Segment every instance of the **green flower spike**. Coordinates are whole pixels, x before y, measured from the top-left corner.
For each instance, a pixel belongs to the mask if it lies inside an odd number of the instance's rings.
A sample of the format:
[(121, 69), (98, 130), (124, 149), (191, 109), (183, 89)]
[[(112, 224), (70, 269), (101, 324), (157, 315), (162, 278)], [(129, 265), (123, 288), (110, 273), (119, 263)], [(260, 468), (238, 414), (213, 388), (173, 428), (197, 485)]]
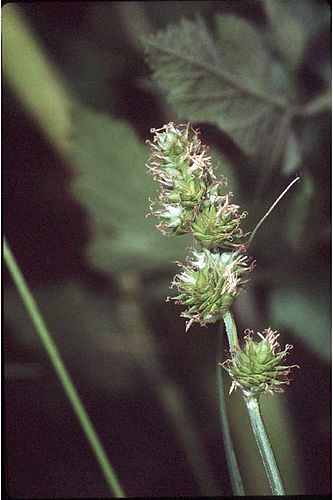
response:
[(178, 304), (186, 305), (188, 309), (180, 315), (190, 320), (187, 323), (186, 330), (187, 332), (193, 322), (197, 322), (203, 325), (216, 322), (225, 315), (247, 281), (247, 276), (253, 267), (253, 263), (249, 264), (248, 257), (233, 253), (228, 252), (222, 253), (212, 253), (204, 248), (202, 252), (197, 252), (193, 251), (193, 259), (188, 261), (186, 265), (180, 264), (183, 269), (182, 273), (175, 276), (172, 286), (176, 286), (179, 292), (177, 296), (172, 298)]
[(240, 227), (240, 222), (246, 215), (246, 213), (239, 214), (238, 210), (239, 206), (229, 203), (229, 197), (232, 196), (232, 192), (224, 196), (214, 196), (217, 201), (211, 202), (212, 195), (210, 195), (209, 200), (206, 205), (196, 217), (191, 227), (194, 238), (204, 247), (210, 249), (218, 248), (222, 250), (230, 251), (235, 250), (239, 251), (244, 249), (244, 244), (240, 242), (244, 235)]
[(152, 214), (160, 218), (162, 222), (157, 226), (164, 235), (181, 234), (188, 232), (202, 202), (206, 196), (207, 188), (215, 178), (210, 159), (207, 155), (207, 147), (201, 144), (198, 132), (192, 129), (187, 125), (180, 125), (176, 128), (172, 122), (159, 129), (150, 129), (154, 136), (153, 142), (146, 141), (151, 147), (152, 153), (148, 167), (153, 176), (161, 185), (158, 200), (153, 202), (151, 206)]
[(292, 368), (300, 366), (296, 365), (287, 366), (283, 364), (288, 352), (293, 346), (287, 344), (282, 352), (277, 341), (279, 334), (269, 328), (261, 333), (257, 332), (262, 341), (257, 342), (252, 339), (253, 332), (246, 329), (245, 344), (243, 349), (240, 348), (232, 353), (232, 358), (220, 364), (229, 374), (233, 380), (229, 394), (238, 387), (241, 388), (245, 396), (258, 396), (264, 393), (284, 392), (281, 386), (290, 384), (290, 380), (288, 376)]

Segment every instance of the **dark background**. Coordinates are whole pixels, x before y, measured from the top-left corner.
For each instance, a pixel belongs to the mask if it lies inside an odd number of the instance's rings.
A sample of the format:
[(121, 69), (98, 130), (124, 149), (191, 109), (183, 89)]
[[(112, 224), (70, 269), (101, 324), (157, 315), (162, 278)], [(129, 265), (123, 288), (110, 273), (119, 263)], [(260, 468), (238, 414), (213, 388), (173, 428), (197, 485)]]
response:
[[(167, 265), (140, 274), (142, 307), (141, 312), (152, 332), (160, 363), (158, 369), (145, 372), (128, 346), (117, 352), (110, 343), (104, 350), (101, 335), (95, 339), (80, 331), (80, 304), (86, 305), (84, 297), (78, 299), (76, 312), (65, 306), (72, 286), (85, 290), (94, 304), (94, 320), (100, 307), (104, 311), (120, 306), (132, 316), (134, 328), (138, 319), (131, 292), (122, 290), (116, 278), (96, 270), (86, 257), (86, 249), (92, 236), (91, 222), (86, 208), (73, 196), (70, 186), (74, 176), (73, 166), (56, 151), (21, 102), (5, 75), (3, 86), (3, 228), (7, 238), (49, 324), (53, 329), (59, 348), (128, 496), (195, 496), (201, 493), (173, 427), (157, 397), (159, 380), (153, 380), (162, 365), (164, 379), (172, 380), (182, 392), (198, 434), (215, 483), (211, 482), (210, 495), (230, 495), (231, 491), (219, 422), (214, 376), (217, 324), (205, 329), (194, 327), (190, 335), (185, 335), (179, 308), (164, 302), (164, 291), (173, 271)], [(8, 495), (15, 498), (108, 497), (108, 489), (47, 358), (37, 341), (4, 268), (5, 318), (3, 339), (5, 424), (5, 483)], [(162, 125), (170, 114), (158, 93), (139, 83), (151, 74), (138, 44), (134, 44), (130, 29), (124, 25), (119, 3), (81, 2), (36, 2), (17, 6), (49, 58), (63, 75), (72, 93), (87, 107), (129, 121), (142, 141), (148, 137), (150, 127)], [(330, 116), (329, 112), (319, 115), (309, 126), (314, 136), (303, 172), (310, 173), (316, 194), (307, 210), (301, 241), (292, 250), (284, 238), (284, 224), (292, 210), (291, 199), (286, 200), (268, 222), (252, 249), (258, 271), (246, 295), (262, 320), (252, 327), (262, 329), (270, 323), (269, 301), (272, 289), (286, 278), (324, 296), (326, 314), (330, 306)], [(292, 426), (299, 466), (297, 482), (299, 494), (324, 494), (330, 492), (330, 361), (305, 338), (296, 335), (291, 327), (284, 330), (281, 344), (294, 343), (291, 361), (302, 367), (283, 399), (284, 411)], [(180, 15), (191, 17), (199, 10), (210, 23), (217, 12), (233, 12), (263, 27), (267, 21), (260, 2), (209, 2), (141, 2), (141, 7), (153, 31), (179, 19)], [(233, 160), (239, 184), (238, 201), (249, 205), (257, 174), (249, 174), (245, 157), (229, 137), (211, 125), (202, 125), (202, 141), (216, 147)], [(330, 34), (327, 29), (316, 33), (307, 49), (299, 76), (302, 93), (310, 95), (324, 85), (320, 75), (330, 58)], [(266, 207), (287, 184), (286, 178), (279, 174), (267, 184)], [(240, 306), (236, 311), (240, 331), (249, 326)], [(258, 479), (256, 493), (268, 493)], [(250, 216), (257, 221), (263, 212), (260, 208)], [(82, 322), (89, 318), (89, 309), (82, 312)], [(256, 478), (247, 479), (254, 488)], [(233, 429), (236, 444), (239, 437)], [(155, 292), (162, 285), (163, 293)]]

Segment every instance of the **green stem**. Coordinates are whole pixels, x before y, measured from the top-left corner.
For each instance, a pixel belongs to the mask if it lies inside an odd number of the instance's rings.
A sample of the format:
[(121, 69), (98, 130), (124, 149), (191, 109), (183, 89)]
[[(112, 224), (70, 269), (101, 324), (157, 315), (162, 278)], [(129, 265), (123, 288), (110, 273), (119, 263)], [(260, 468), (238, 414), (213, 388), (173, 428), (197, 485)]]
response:
[[(262, 458), (265, 469), (273, 494), (284, 495), (285, 492), (282, 481), (274, 455), (260, 411), (259, 402), (258, 398), (248, 396), (244, 396), (254, 435)], [(232, 314), (230, 311), (223, 317), (229, 342), (229, 347), (231, 352), (235, 350), (235, 347), (239, 347), (236, 325)]]
[(221, 330), (222, 323), (221, 321), (219, 331), (219, 344), (217, 352), (216, 372), (217, 378), (219, 399), (220, 419), (226, 453), (227, 463), (234, 495), (240, 496), (244, 496), (245, 494), (244, 486), (242, 480), (239, 469), (236, 455), (233, 443), (228, 419), (225, 396), (224, 390), (223, 375), (221, 368), (218, 364), (222, 357), (223, 333)]
[(236, 325), (235, 322), (233, 315), (230, 310), (229, 310), (223, 318), (227, 334), (229, 344), (229, 348), (231, 352), (236, 350), (239, 346), (237, 331)]
[(80, 398), (50, 333), (43, 319), (36, 303), (18, 266), (14, 256), (5, 238), (3, 244), (3, 251), (4, 259), (12, 277), (14, 283), (40, 339), (47, 353), (55, 371), (73, 409), (103, 473), (112, 494), (117, 498), (124, 498), (125, 494), (118, 480), (115, 472), (109, 461), (97, 434)]
[(250, 419), (253, 431), (260, 453), (273, 494), (278, 495), (284, 495), (286, 494), (278, 467), (266, 429), (261, 415), (259, 403), (259, 398), (251, 396), (244, 396), (244, 398)]

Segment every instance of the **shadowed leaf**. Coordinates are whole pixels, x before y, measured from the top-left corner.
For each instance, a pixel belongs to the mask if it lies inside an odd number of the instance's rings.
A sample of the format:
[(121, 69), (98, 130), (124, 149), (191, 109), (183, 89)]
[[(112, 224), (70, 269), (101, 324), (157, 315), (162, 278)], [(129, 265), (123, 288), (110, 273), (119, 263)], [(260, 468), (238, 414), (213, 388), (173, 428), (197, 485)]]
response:
[(295, 193), (293, 200), (291, 201), (290, 212), (288, 219), (288, 225), (286, 229), (286, 237), (292, 249), (305, 252), (311, 247), (318, 236), (318, 229), (314, 228), (309, 235), (309, 229), (314, 213), (314, 206), (317, 209), (315, 200), (316, 196), (316, 191), (313, 179), (309, 174), (302, 177), (302, 179), (299, 188)]
[[(241, 149), (247, 153), (259, 156), (263, 159), (269, 157), (277, 142), (282, 142), (279, 148), (277, 161), (281, 158), (291, 131), (291, 119), (287, 119), (291, 108), (287, 97), (279, 93), (275, 87), (273, 75), (274, 66), (273, 61), (262, 40), (259, 32), (245, 20), (231, 15), (218, 15), (216, 19), (217, 35), (215, 40), (201, 19), (194, 22), (182, 18), (179, 25), (169, 26), (166, 31), (160, 32), (145, 39), (144, 44), (149, 63), (154, 71), (153, 76), (169, 102), (181, 117), (192, 121), (213, 123), (229, 134)], [(294, 149), (293, 164), (299, 162)], [(281, 138), (281, 128), (287, 127)]]
[(72, 148), (77, 171), (73, 184), (73, 191), (78, 200), (85, 206), (91, 216), (92, 238), (87, 252), (90, 263), (102, 272), (111, 273), (127, 270), (143, 270), (165, 265), (182, 257), (185, 249), (192, 241), (187, 238), (165, 238), (153, 227), (156, 223), (153, 217), (146, 217), (149, 207), (149, 199), (154, 197), (158, 186), (147, 173), (146, 165), (150, 153), (148, 146), (139, 140), (131, 127), (124, 122), (87, 110), (80, 109), (73, 116), (73, 127)]
[(275, 290), (272, 294), (270, 308), (271, 322), (277, 330), (281, 330), (286, 327), (296, 334), (314, 351), (319, 355), (328, 360), (330, 359), (331, 347), (331, 323), (327, 305), (327, 291), (316, 288), (310, 284), (306, 287), (302, 287), (296, 284), (287, 284)]
[(288, 64), (290, 68), (295, 70), (302, 61), (303, 56), (311, 37), (318, 31), (326, 26), (328, 28), (330, 21), (330, 13), (328, 3), (321, 1), (314, 2), (310, 0), (295, 0), (291, 1), (287, 0), (265, 0), (263, 3), (270, 25), (274, 43), (283, 60)]

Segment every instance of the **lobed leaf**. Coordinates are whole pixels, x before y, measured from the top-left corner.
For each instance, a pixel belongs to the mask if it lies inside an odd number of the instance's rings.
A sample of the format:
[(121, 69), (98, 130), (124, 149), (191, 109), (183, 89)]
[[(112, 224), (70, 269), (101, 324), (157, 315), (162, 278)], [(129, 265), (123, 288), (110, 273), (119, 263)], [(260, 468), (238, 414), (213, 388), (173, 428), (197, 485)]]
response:
[[(255, 154), (267, 159), (270, 155), (290, 113), (290, 104), (285, 96), (276, 92), (272, 75), (274, 65), (258, 31), (249, 22), (232, 15), (221, 15), (216, 17), (217, 35), (215, 41), (201, 19), (194, 21), (182, 19), (179, 25), (171, 25), (164, 31), (148, 37), (144, 40), (144, 46), (150, 65), (154, 71), (153, 78), (164, 93), (169, 104), (174, 107), (180, 117), (195, 122), (206, 122), (215, 124), (231, 136), (238, 146), (248, 154)], [(282, 148), (278, 155), (282, 157), (291, 129), (291, 120), (288, 120), (288, 130), (284, 132)], [(297, 163), (301, 159), (294, 157)]]

